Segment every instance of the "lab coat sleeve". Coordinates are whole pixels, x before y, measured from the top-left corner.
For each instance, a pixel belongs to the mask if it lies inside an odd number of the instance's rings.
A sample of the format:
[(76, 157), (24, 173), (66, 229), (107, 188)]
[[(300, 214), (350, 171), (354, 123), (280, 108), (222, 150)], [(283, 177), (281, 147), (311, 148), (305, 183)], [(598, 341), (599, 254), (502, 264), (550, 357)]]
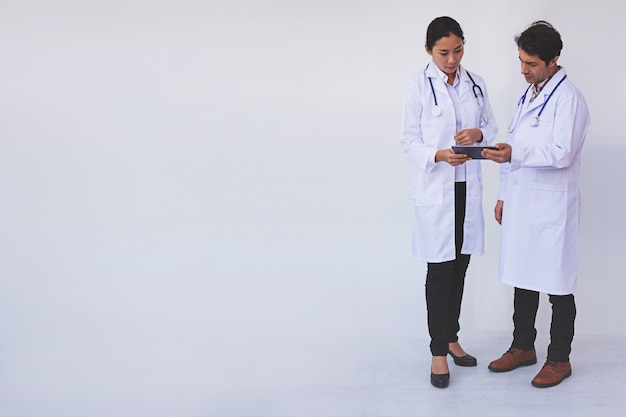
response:
[[(584, 141), (589, 121), (587, 106), (582, 97), (570, 91), (570, 93), (554, 97), (556, 104), (552, 109), (553, 113), (553, 121), (552, 132), (546, 132), (552, 136), (552, 140), (523, 148), (514, 147), (512, 151), (511, 164), (511, 169), (518, 169), (522, 167), (539, 168), (565, 168), (570, 165)], [(540, 124), (539, 129), (543, 128)]]
[(420, 87), (415, 77), (409, 81), (406, 89), (404, 99), (402, 117), (402, 123), (401, 144), (405, 155), (409, 160), (413, 167), (419, 172), (430, 172), (435, 166), (435, 156), (437, 149), (424, 143), (420, 120), (424, 109), (420, 97)]
[(483, 146), (488, 146), (493, 145), (496, 141), (495, 139), (498, 132), (498, 128), (495, 119), (492, 107), (491, 107), (488, 93), (486, 85), (480, 76), (474, 75), (482, 85), (481, 87), (484, 94), (484, 101), (482, 105), (481, 112), (482, 115), (479, 127), (483, 136), (483, 141), (476, 145)]

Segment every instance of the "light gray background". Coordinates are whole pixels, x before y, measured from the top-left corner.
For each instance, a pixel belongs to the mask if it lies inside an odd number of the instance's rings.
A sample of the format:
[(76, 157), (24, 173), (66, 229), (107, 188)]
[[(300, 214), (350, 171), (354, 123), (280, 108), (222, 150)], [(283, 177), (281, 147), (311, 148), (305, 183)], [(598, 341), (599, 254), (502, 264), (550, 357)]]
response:
[[(429, 62), (423, 46), (427, 23), (438, 15), (452, 15), (462, 24), (467, 41), (463, 64), (486, 78), (503, 141), (516, 95), (523, 85), (513, 36), (534, 20), (547, 19), (561, 32), (565, 45), (559, 62), (587, 98), (593, 120), (584, 152), (578, 335), (626, 336), (622, 323), (624, 282), (623, 248), (625, 200), (621, 185), (625, 86), (619, 80), (626, 60), (619, 47), (625, 27), (611, 0), (577, 4), (567, 1), (449, 1), (444, 5), (421, 1), (250, 1), (208, 2), (181, 0), (3, 1), (0, 8), (0, 412), (4, 416), (175, 416), (232, 415), (229, 405), (250, 397), (261, 387), (295, 387), (333, 369), (358, 369), (369, 347), (417, 337), (416, 355), (428, 355), (423, 297), (424, 267), (409, 254), (412, 225), (410, 170), (399, 145), (402, 96), (409, 76)], [(486, 236), (486, 256), (473, 258), (469, 269), (461, 334), (495, 334), (509, 341), (512, 290), (496, 281), (500, 227), (491, 218), (497, 190), (497, 166), (484, 161)], [(538, 325), (542, 335), (546, 332), (549, 311), (544, 298)], [(279, 415), (260, 408), (254, 416)]]

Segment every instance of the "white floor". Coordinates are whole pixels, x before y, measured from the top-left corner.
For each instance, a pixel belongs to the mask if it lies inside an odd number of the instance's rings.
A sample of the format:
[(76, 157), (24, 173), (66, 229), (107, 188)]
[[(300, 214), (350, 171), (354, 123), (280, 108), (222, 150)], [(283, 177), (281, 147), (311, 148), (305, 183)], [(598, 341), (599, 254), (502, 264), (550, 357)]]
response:
[[(624, 361), (623, 339), (577, 337), (572, 357), (573, 375), (555, 388), (539, 389), (529, 383), (544, 362), (541, 358), (537, 364), (507, 373), (492, 373), (486, 367), (489, 361), (498, 357), (507, 349), (510, 341), (506, 338), (492, 336), (473, 339), (465, 338), (465, 345), (480, 361), (476, 368), (455, 367), (450, 359), (452, 384), (446, 389), (433, 388), (429, 382), (429, 355), (419, 340), (364, 340), (350, 351), (345, 350), (346, 346), (337, 346), (335, 357), (329, 350), (326, 363), (333, 366), (314, 369), (307, 361), (281, 369), (267, 366), (266, 383), (261, 382), (251, 390), (228, 390), (214, 405), (211, 415), (229, 416), (314, 417), (347, 416), (362, 417), (404, 417), (436, 415), (475, 416), (548, 416), (552, 415), (587, 416), (625, 416), (626, 365)], [(537, 344), (538, 356), (545, 357), (546, 339), (540, 336)]]
[(572, 357), (573, 375), (555, 388), (539, 389), (531, 386), (530, 381), (540, 369), (546, 346), (545, 335), (537, 341), (539, 364), (506, 373), (491, 373), (486, 367), (489, 361), (500, 356), (508, 347), (510, 340), (504, 334), (463, 336), (463, 347), (479, 359), (479, 366), (472, 368), (455, 367), (450, 359), (451, 383), (447, 389), (433, 388), (428, 381), (430, 360), (426, 339), (417, 337), (368, 339), (341, 335), (325, 337), (290, 334), (244, 334), (214, 334), (190, 332), (184, 329), (162, 333), (156, 330), (125, 334), (124, 344), (106, 343), (96, 334), (83, 334), (72, 344), (65, 335), (42, 335), (40, 344), (31, 339), (4, 345), (0, 370), (0, 417), (407, 417), (437, 415), (464, 416), (625, 416), (626, 364), (624, 360), (624, 338), (576, 336)]

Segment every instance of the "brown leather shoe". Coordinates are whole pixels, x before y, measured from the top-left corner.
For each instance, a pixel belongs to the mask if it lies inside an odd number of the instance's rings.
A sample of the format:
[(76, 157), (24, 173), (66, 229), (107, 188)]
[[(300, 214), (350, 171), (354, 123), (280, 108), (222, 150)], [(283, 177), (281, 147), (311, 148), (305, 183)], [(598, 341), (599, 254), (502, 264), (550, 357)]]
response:
[(532, 381), (532, 385), (540, 388), (551, 387), (557, 385), (572, 374), (570, 362), (558, 362), (547, 360), (541, 370)]
[(537, 362), (535, 349), (529, 350), (524, 350), (511, 347), (511, 348), (498, 359), (491, 362), (488, 367), (491, 371), (498, 372), (504, 372), (513, 370), (521, 366), (526, 366), (535, 364)]

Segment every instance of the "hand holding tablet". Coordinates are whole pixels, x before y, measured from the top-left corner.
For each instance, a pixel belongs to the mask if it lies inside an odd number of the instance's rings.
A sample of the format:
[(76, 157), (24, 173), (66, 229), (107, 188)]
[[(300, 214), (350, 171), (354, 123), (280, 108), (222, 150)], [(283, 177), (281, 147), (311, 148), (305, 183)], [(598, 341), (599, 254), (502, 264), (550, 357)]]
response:
[(498, 148), (494, 146), (452, 146), (453, 151), (458, 154), (464, 154), (473, 159), (485, 159), (481, 154), (482, 150), (485, 149), (498, 150)]

